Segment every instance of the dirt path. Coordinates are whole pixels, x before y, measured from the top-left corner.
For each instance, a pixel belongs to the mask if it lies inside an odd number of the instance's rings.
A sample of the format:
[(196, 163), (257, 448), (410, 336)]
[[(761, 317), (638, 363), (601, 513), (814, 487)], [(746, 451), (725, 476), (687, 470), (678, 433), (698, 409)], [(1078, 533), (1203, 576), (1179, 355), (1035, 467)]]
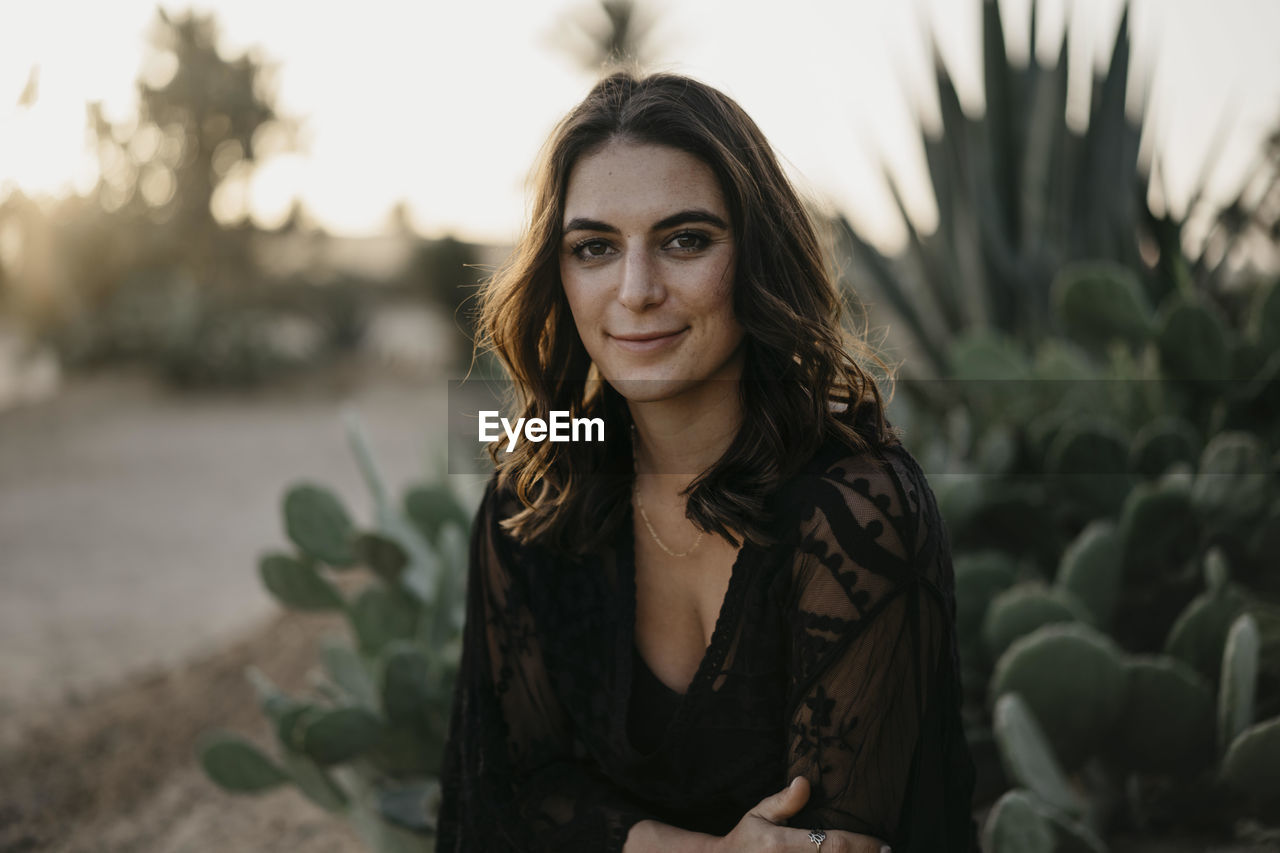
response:
[(243, 671), (252, 662), (285, 684), (300, 685), (316, 660), (315, 640), (337, 623), (314, 617), (284, 616), (262, 589), (254, 569), (259, 552), (286, 545), (278, 505), (287, 484), (303, 478), (332, 487), (359, 520), (369, 520), (369, 500), (346, 443), (340, 413), (348, 405), (360, 415), (389, 488), (396, 495), (426, 472), (429, 452), (444, 433), (444, 382), (389, 376), (354, 363), (332, 372), (258, 393), (175, 395), (141, 374), (117, 372), (73, 379), (55, 399), (0, 413), (0, 851), (156, 851), (286, 850), (331, 853), (361, 850), (350, 830), (288, 789), (263, 797), (238, 798), (222, 793), (204, 778), (193, 759), (195, 737), (208, 728), (227, 727), (268, 739)]
[(212, 655), (173, 670), (132, 677), (81, 702), (68, 701), (8, 718), (10, 746), (0, 754), (0, 852), (59, 851), (66, 853), (205, 853), (209, 851), (297, 851), (301, 853), (362, 853), (363, 848), (345, 823), (319, 810), (290, 788), (257, 797), (237, 797), (222, 792), (204, 777), (193, 756), (198, 734), (217, 726), (238, 731), (270, 747), (270, 736), (243, 673), (253, 663), (289, 689), (299, 690), (316, 659), (316, 642), (323, 633), (342, 629), (337, 618), (287, 615), (271, 619), (255, 632)]
[(173, 395), (141, 376), (119, 373), (74, 380), (56, 399), (0, 413), (0, 715), (113, 683), (146, 667), (170, 665), (221, 646), (275, 610), (258, 582), (255, 566), (260, 552), (286, 545), (278, 504), (288, 484), (303, 478), (334, 488), (358, 520), (369, 521), (369, 502), (344, 436), (340, 413), (349, 404), (360, 414), (392, 494), (425, 475), (430, 440), (444, 435), (444, 381), (395, 381), (353, 368), (287, 387), (254, 394)]

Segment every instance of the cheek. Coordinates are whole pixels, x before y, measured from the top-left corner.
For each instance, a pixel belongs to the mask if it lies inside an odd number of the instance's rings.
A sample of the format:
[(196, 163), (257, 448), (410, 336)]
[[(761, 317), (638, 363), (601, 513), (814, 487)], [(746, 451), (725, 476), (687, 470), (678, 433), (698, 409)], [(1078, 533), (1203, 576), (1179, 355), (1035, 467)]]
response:
[(580, 328), (584, 325), (588, 318), (591, 310), (586, 290), (573, 277), (562, 272), (561, 277), (561, 289), (576, 325)]

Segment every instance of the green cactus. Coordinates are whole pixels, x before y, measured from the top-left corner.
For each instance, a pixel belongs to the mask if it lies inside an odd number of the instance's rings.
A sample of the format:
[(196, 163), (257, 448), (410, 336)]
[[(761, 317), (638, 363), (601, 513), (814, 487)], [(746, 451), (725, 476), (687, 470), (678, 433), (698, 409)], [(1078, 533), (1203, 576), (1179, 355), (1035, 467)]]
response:
[(955, 555), (954, 563), (957, 609), (957, 638), (962, 646), (981, 646), (982, 626), (990, 602), (996, 595), (1013, 585), (1017, 576), (1017, 568), (1013, 558), (996, 550)]
[(1223, 755), (1232, 742), (1254, 722), (1255, 696), (1259, 665), (1260, 639), (1256, 621), (1247, 613), (1236, 618), (1229, 629), (1225, 645), (1218, 699), (1218, 743), (1219, 755)]
[(1015, 788), (1005, 793), (993, 808), (984, 827), (982, 846), (987, 853), (1020, 853), (1024, 851), (1047, 850), (1056, 853), (1106, 853), (1107, 846), (1087, 825), (1058, 810), (1029, 790)]
[(1158, 327), (1156, 339), (1165, 377), (1194, 382), (1215, 382), (1228, 378), (1230, 366), (1227, 329), (1220, 315), (1203, 303), (1190, 301), (1180, 296), (1174, 296), (1163, 306), (1157, 321)]
[(1265, 448), (1254, 435), (1239, 430), (1216, 434), (1204, 448), (1191, 491), (1191, 502), (1196, 512), (1212, 526), (1229, 528), (1242, 524), (1251, 524), (1265, 511), (1271, 495), (1272, 479), (1267, 472), (1268, 460)]
[(1280, 718), (1273, 718), (1247, 729), (1233, 740), (1222, 763), (1220, 771), (1221, 778), (1237, 790), (1255, 797), (1275, 798), (1280, 796)]
[(309, 757), (299, 752), (287, 749), (282, 753), (282, 763), (290, 774), (291, 780), (304, 796), (323, 809), (330, 812), (341, 812), (350, 806), (350, 798), (342, 786), (331, 777), (330, 773)]
[(1251, 339), (1265, 352), (1280, 352), (1280, 279), (1265, 287), (1258, 290), (1253, 308), (1249, 313), (1250, 318), (1248, 332)]
[(273, 553), (262, 556), (259, 563), (259, 574), (264, 585), (273, 596), (287, 607), (298, 610), (336, 610), (344, 608), (345, 602), (341, 593), (309, 562), (283, 553)]
[(1089, 523), (1065, 550), (1060, 561), (1055, 580), (1056, 586), (1070, 593), (1087, 608), (1092, 618), (1084, 620), (1105, 628), (1111, 625), (1118, 603), (1123, 581), (1124, 540), (1115, 524), (1108, 520), (1098, 519)]
[(1227, 579), (1227, 567), (1220, 551), (1214, 549), (1206, 556), (1204, 572), (1207, 590), (1192, 600), (1176, 620), (1167, 637), (1164, 649), (1166, 653), (1187, 663), (1212, 683), (1217, 683), (1228, 631), (1235, 620), (1244, 610), (1248, 602), (1242, 591)]
[[(1250, 538), (1248, 549), (1250, 556), (1259, 564), (1275, 559), (1276, 555), (1280, 554), (1280, 500), (1276, 500), (1271, 505), (1267, 513)], [(1280, 594), (1280, 586), (1273, 586), (1272, 591)]]
[(438, 545), (441, 530), (450, 523), (458, 524), (464, 529), (469, 526), (470, 519), (454, 494), (444, 482), (416, 487), (406, 493), (404, 500), (405, 509), (409, 518), (432, 545)]
[(376, 655), (391, 641), (399, 639), (413, 639), (417, 630), (420, 607), (409, 595), (397, 589), (371, 585), (360, 592), (348, 608), (349, 618), (357, 637), (360, 651), (367, 655)]
[(441, 794), (439, 782), (426, 782), (407, 785), (397, 789), (380, 792), (377, 799), (378, 812), (391, 823), (418, 833), (434, 832)]
[(1045, 468), (1071, 497), (1093, 511), (1108, 515), (1119, 508), (1131, 486), (1132, 479), (1128, 471), (1129, 440), (1120, 426), (1092, 415), (1078, 417), (1061, 427), (1048, 446), (1045, 459)]
[(301, 731), (300, 736), (302, 752), (322, 766), (330, 765), (349, 760), (375, 745), (383, 735), (383, 726), (377, 715), (362, 707), (353, 706), (333, 709), (316, 709), (317, 713), (304, 716), (297, 724)]
[(200, 761), (207, 775), (224, 790), (236, 793), (258, 793), (272, 789), (290, 781), (290, 775), (274, 763), (256, 747), (241, 737), (232, 733), (217, 731), (202, 736), (198, 748)]
[(430, 688), (432, 676), (430, 659), (423, 649), (412, 643), (399, 642), (391, 645), (384, 652), (381, 668), (381, 691), (382, 707), (388, 719), (397, 724), (420, 726), (424, 720), (424, 713), (435, 697)]
[(1138, 483), (1124, 500), (1120, 515), (1119, 528), (1124, 544), (1124, 564), (1126, 576), (1140, 582), (1155, 579), (1166, 579), (1181, 572), (1196, 549), (1199, 536), (1199, 525), (1192, 509), (1189, 495), (1176, 480), (1162, 480), (1155, 483)]
[(1077, 621), (1088, 621), (1084, 606), (1077, 601), (1072, 594), (1061, 589), (1047, 586), (1042, 581), (1024, 581), (1001, 592), (990, 602), (983, 624), (982, 634), (987, 652), (992, 660), (998, 659), (1015, 640), (1046, 624)]
[(1059, 761), (1068, 770), (1075, 769), (1104, 742), (1123, 710), (1128, 676), (1120, 651), (1108, 637), (1080, 622), (1046, 625), (1015, 641), (998, 661), (989, 688), (992, 704), (1002, 695), (1013, 691), (1020, 694), (1045, 732)]
[(1011, 789), (1003, 794), (993, 807), (984, 825), (982, 847), (986, 853), (1056, 853), (1056, 843), (1052, 826), (1035, 805), (1029, 792), (1018, 789)]
[(993, 731), (1003, 767), (1009, 779), (1015, 783), (1029, 789), (1041, 798), (1064, 812), (1078, 816), (1084, 815), (1088, 805), (1077, 791), (1072, 788), (1054, 757), (1052, 749), (1034, 716), (1018, 693), (1004, 693), (995, 703), (993, 718)]
[(366, 566), (386, 583), (395, 585), (400, 579), (402, 574), (409, 564), (409, 556), (396, 540), (387, 536), (371, 532), (364, 532), (357, 537), (353, 545), (356, 561)]
[(1201, 448), (1200, 440), (1194, 425), (1177, 415), (1164, 414), (1145, 424), (1136, 434), (1130, 450), (1129, 469), (1147, 477), (1159, 477), (1175, 464), (1180, 462), (1193, 466), (1197, 462)]
[(1111, 340), (1121, 340), (1134, 347), (1142, 345), (1153, 330), (1153, 312), (1141, 284), (1132, 271), (1118, 264), (1089, 263), (1070, 265), (1062, 270), (1051, 286), (1050, 297), (1052, 305), (1063, 327), (1072, 338), (1101, 352)]
[(321, 645), (321, 661), (328, 678), (343, 691), (346, 696), (372, 711), (377, 707), (377, 692), (374, 681), (367, 666), (358, 653), (344, 639), (328, 638)]
[[(1276, 350), (1266, 348), (1253, 340), (1241, 337), (1235, 337), (1230, 342), (1230, 354), (1231, 376), (1238, 379), (1252, 377), (1256, 377), (1266, 369), (1268, 359)], [(1229, 389), (1226, 396), (1233, 396)]]
[[(461, 646), (470, 517), (447, 482), (409, 491), (403, 508), (392, 505), (355, 415), (347, 412), (348, 437), (375, 504), (376, 528), (358, 532), (338, 499), (320, 487), (304, 484), (290, 488), (283, 502), (285, 528), (300, 554), (268, 553), (259, 562), (263, 583), (284, 606), (310, 610), (324, 609), (345, 611), (356, 646), (344, 638), (326, 638), (321, 647), (322, 672), (312, 673), (312, 693), (302, 698), (281, 693), (261, 672), (249, 671), (263, 710), (272, 723), (280, 747), (275, 761), (234, 735), (213, 735), (202, 742), (200, 758), (210, 778), (230, 790), (251, 792), (291, 782), (314, 803), (349, 820), (365, 843), (384, 853), (426, 853), (440, 794), (432, 776), (439, 772)], [(367, 582), (349, 595), (330, 581), (329, 571), (364, 566), (371, 574), (350, 578)], [(410, 521), (410, 504), (419, 516)]]
[(1214, 717), (1212, 691), (1205, 679), (1183, 662), (1167, 656), (1142, 655), (1126, 658), (1127, 686), (1124, 706), (1107, 748), (1107, 755), (1122, 766), (1139, 772), (1154, 773), (1193, 773), (1209, 765), (1213, 759), (1211, 731)]
[(347, 567), (355, 564), (353, 542), (355, 533), (350, 517), (341, 502), (332, 492), (319, 486), (304, 483), (291, 487), (285, 496), (283, 508), (287, 535), (305, 554), (323, 563), (337, 567)]

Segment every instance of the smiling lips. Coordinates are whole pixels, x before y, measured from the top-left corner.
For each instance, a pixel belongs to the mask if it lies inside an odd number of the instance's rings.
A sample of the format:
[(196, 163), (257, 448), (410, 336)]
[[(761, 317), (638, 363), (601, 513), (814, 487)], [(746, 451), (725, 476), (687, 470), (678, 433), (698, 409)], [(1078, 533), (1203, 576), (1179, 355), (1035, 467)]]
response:
[(611, 339), (622, 349), (633, 352), (648, 352), (662, 348), (678, 340), (688, 328), (669, 332), (640, 333), (632, 335), (610, 335)]

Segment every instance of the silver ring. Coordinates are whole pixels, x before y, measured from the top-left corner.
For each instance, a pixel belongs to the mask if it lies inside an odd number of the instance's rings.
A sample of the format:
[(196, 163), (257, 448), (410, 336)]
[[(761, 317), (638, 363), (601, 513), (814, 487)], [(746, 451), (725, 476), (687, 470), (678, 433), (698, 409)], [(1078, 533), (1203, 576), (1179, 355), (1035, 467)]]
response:
[(820, 853), (822, 843), (826, 840), (826, 835), (824, 831), (820, 830), (811, 830), (809, 834), (809, 840), (814, 843), (817, 850)]

